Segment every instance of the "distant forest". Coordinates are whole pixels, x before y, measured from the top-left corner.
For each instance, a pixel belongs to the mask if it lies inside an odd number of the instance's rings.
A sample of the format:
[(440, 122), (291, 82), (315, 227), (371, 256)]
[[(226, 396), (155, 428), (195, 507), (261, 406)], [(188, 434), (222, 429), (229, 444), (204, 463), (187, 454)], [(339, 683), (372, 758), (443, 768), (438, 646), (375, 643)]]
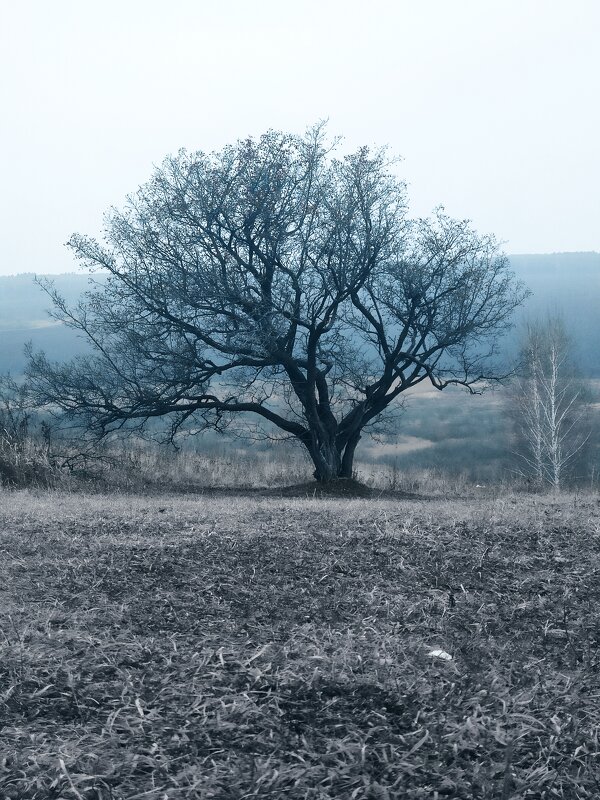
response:
[[(600, 379), (600, 253), (562, 253), (546, 255), (510, 255), (511, 266), (517, 276), (533, 292), (515, 319), (516, 327), (505, 340), (504, 353), (510, 360), (516, 353), (523, 322), (528, 318), (557, 312), (562, 315), (567, 329), (572, 337), (578, 366), (583, 376)], [(25, 363), (23, 349), (26, 342), (32, 341), (35, 349), (44, 349), (51, 359), (66, 360), (85, 349), (85, 344), (74, 332), (50, 320), (47, 311), (51, 304), (49, 298), (34, 282), (34, 275), (23, 274), (0, 278), (0, 373), (11, 372), (15, 377), (22, 373)], [(88, 287), (88, 276), (80, 273), (58, 275), (54, 279), (56, 287), (69, 303), (75, 304), (80, 296)], [(101, 276), (96, 275), (95, 280), (101, 282)]]

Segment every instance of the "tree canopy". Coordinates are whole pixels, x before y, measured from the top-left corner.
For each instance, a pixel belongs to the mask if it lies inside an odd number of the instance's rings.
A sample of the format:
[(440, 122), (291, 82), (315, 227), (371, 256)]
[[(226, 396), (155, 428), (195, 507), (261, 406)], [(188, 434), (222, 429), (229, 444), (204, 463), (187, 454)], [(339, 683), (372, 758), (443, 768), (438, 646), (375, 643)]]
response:
[(351, 476), (355, 450), (363, 431), (378, 422), (408, 388), (426, 380), (439, 390), (455, 383), (477, 392), (484, 382), (500, 378), (493, 356), (498, 335), (509, 325), (512, 312), (524, 297), (493, 237), (477, 235), (466, 221), (452, 220), (439, 208), (431, 219), (409, 219), (406, 189), (386, 151), (364, 148), (340, 157), (320, 125), (299, 136), (270, 131), (257, 140), (246, 139), (213, 154), (181, 152), (165, 161), (122, 209), (107, 214), (104, 242), (75, 234), (68, 244), (86, 267), (107, 273), (107, 279), (72, 310), (49, 285), (58, 318), (82, 332), (93, 346), (92, 354), (64, 364), (51, 364), (42, 353), (31, 353), (28, 371), (38, 403), (56, 407), (101, 434), (168, 416), (172, 435), (185, 426), (197, 430), (209, 426), (221, 430), (239, 418), (256, 420), (261, 429), (298, 439), (310, 454), (318, 481)]

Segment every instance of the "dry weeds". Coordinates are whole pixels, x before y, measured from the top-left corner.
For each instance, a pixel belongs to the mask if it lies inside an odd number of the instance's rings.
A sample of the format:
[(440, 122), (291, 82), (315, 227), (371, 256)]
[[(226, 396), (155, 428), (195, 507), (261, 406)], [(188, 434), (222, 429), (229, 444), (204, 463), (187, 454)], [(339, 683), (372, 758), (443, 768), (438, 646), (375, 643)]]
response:
[[(0, 493), (0, 798), (15, 800), (172, 800), (202, 798), (511, 798), (596, 798), (600, 796), (600, 510), (596, 498), (524, 498), (465, 502), (192, 497), (109, 497), (27, 492)], [(435, 648), (451, 654), (451, 661), (430, 655)]]

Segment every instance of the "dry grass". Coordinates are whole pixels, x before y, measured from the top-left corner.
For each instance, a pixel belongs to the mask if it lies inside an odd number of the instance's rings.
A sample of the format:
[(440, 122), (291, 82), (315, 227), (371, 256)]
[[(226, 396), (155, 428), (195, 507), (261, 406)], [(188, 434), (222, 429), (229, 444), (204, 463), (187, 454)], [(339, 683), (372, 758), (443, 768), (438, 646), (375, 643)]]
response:
[[(596, 798), (600, 796), (600, 510), (596, 498), (524, 498), (457, 502), (224, 497), (122, 497), (0, 492), (0, 593), (0, 798), (31, 800), (172, 800), (202, 798), (530, 798)], [(428, 655), (436, 647), (453, 655), (448, 661)]]

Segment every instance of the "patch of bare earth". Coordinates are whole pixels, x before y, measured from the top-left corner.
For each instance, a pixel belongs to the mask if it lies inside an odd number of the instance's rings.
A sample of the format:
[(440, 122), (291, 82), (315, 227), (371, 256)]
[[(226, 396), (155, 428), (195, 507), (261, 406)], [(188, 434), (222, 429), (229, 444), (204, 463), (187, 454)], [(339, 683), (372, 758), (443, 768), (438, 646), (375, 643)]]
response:
[(370, 487), (358, 480), (342, 478), (321, 483), (310, 481), (283, 487), (259, 490), (261, 495), (271, 497), (306, 498), (328, 498), (361, 499), (372, 498), (377, 499), (388, 498), (397, 500), (410, 499), (426, 499), (419, 495), (399, 490), (386, 490)]
[(185, 798), (495, 798), (510, 800), (600, 797), (600, 513), (596, 498), (540, 498), (420, 503), (395, 500), (304, 497), (109, 497), (5, 492), (0, 497), (0, 798), (31, 800), (177, 800)]

